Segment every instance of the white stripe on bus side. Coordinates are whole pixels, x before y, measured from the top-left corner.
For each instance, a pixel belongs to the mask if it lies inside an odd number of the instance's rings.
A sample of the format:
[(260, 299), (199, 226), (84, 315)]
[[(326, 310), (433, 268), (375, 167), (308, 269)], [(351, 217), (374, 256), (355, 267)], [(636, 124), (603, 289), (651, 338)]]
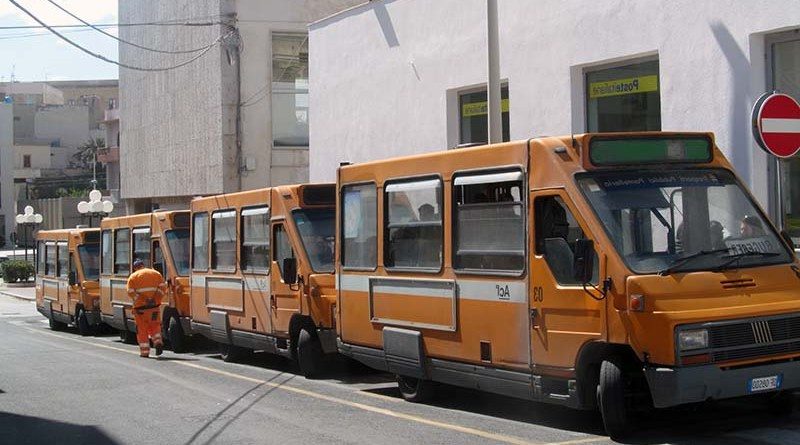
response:
[[(341, 291), (369, 292), (369, 282), (373, 280), (373, 291), (426, 297), (452, 298), (452, 292), (449, 288), (447, 280), (397, 280), (385, 277), (372, 277), (364, 275), (353, 275), (341, 274), (339, 282)], [(458, 299), (468, 300), (491, 301), (518, 303), (528, 303), (525, 281), (491, 280), (478, 280), (456, 279)], [(410, 284), (401, 283), (406, 281)]]

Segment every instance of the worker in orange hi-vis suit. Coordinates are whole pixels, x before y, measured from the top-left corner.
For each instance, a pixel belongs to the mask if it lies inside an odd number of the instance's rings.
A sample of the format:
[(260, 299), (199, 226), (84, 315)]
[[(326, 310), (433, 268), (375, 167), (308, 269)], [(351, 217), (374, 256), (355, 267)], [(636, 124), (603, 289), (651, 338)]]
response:
[(163, 276), (156, 270), (145, 267), (142, 259), (136, 259), (133, 263), (133, 272), (127, 280), (127, 293), (133, 301), (133, 311), (135, 323), (137, 327), (137, 339), (140, 349), (140, 357), (149, 357), (150, 349), (149, 339), (152, 339), (156, 352), (156, 356), (160, 356), (163, 349), (160, 318), (160, 306), (166, 287)]

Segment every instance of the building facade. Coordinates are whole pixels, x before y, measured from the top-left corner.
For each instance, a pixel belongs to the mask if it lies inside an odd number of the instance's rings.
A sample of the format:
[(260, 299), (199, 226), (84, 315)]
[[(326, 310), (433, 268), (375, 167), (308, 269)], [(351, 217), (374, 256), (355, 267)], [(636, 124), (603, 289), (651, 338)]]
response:
[[(174, 51), (209, 48), (208, 52), (182, 67), (156, 72), (120, 68), (120, 194), (131, 213), (151, 210), (155, 207), (185, 207), (193, 196), (223, 193), (308, 180), (308, 71), (309, 51), (307, 33), (307, 24), (359, 2), (352, 0), (308, 0), (292, 2), (273, 0), (181, 0), (166, 2), (151, 0), (120, 0), (119, 5), (119, 22), (177, 21), (204, 22), (209, 26), (124, 27), (120, 32), (123, 39), (151, 48)], [(200, 53), (182, 54), (156, 53), (120, 44), (120, 60), (125, 64), (143, 68), (168, 68), (187, 62)]]
[(14, 144), (13, 133), (13, 105), (6, 103), (0, 103), (0, 246), (7, 246), (10, 242), (10, 234), (15, 231), (14, 180), (14, 174), (13, 165), (14, 153), (13, 148)]
[[(759, 200), (800, 241), (800, 158), (780, 163), (780, 168), (756, 146), (751, 135), (750, 110), (761, 93), (775, 89), (800, 97), (800, 8), (791, 0), (736, 2), (724, 5), (710, 0), (644, 1), (622, 3), (606, 1), (504, 0), (499, 3), (500, 75), (502, 79), (504, 140), (595, 131), (674, 130), (715, 132), (718, 143)], [(311, 181), (335, 180), (335, 168), (341, 161), (362, 162), (378, 158), (449, 149), (461, 144), (486, 142), (487, 12), (486, 0), (375, 0), (312, 24), (308, 41), (316, 56), (310, 60), (311, 104)]]

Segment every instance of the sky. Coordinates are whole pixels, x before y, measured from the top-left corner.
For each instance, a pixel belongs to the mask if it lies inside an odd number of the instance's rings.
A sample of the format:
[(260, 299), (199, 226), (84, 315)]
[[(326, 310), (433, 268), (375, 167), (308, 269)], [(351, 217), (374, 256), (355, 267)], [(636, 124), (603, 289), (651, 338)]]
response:
[[(5, 30), (0, 28), (0, 80), (8, 81), (13, 73), (15, 80), (26, 81), (100, 79), (118, 79), (117, 66), (92, 57), (80, 51), (43, 28), (39, 29)], [(118, 14), (117, 0), (53, 0), (61, 6), (89, 23), (98, 24), (117, 23)], [(66, 31), (65, 36), (93, 52), (98, 53), (113, 60), (118, 60), (118, 41), (89, 28), (60, 28), (59, 32)], [(45, 0), (15, 0), (20, 4), (49, 25), (62, 25), (81, 24)], [(0, 0), (0, 26), (39, 25), (7, 0)], [(109, 33), (117, 35), (117, 28), (103, 28)]]

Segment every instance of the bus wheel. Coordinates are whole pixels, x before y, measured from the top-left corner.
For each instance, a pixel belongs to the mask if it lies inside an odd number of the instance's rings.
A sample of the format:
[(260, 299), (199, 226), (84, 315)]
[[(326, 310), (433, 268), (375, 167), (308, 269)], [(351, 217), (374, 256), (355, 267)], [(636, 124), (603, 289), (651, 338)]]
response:
[(309, 332), (307, 328), (302, 328), (298, 336), (297, 355), (297, 360), (302, 374), (308, 378), (315, 377), (320, 371), (321, 363), (323, 356), (322, 348), (317, 337)]
[(220, 355), (223, 361), (228, 362), (233, 362), (243, 359), (247, 354), (247, 349), (234, 345), (222, 343), (219, 344)]
[(407, 401), (416, 403), (428, 401), (428, 400), (432, 399), (434, 392), (434, 384), (432, 381), (416, 378), (406, 376), (396, 375), (396, 378), (401, 395)]
[(621, 359), (611, 358), (602, 362), (597, 390), (597, 401), (606, 431), (613, 440), (625, 437), (629, 432), (629, 414), (626, 402), (626, 382)]
[(67, 326), (65, 323), (57, 321), (50, 317), (49, 322), (49, 326), (51, 330), (56, 331), (61, 331), (65, 330)]
[(85, 312), (83, 308), (79, 308), (76, 315), (76, 319), (75, 324), (80, 335), (82, 336), (86, 336), (93, 335), (94, 331), (93, 327), (89, 325)]
[(137, 344), (136, 334), (133, 332), (126, 329), (122, 329), (124, 330), (119, 330), (119, 336), (121, 341), (126, 344)]
[(167, 333), (167, 337), (174, 353), (185, 353), (187, 349), (187, 339), (184, 334), (182, 326), (178, 318), (173, 315), (168, 319)]

